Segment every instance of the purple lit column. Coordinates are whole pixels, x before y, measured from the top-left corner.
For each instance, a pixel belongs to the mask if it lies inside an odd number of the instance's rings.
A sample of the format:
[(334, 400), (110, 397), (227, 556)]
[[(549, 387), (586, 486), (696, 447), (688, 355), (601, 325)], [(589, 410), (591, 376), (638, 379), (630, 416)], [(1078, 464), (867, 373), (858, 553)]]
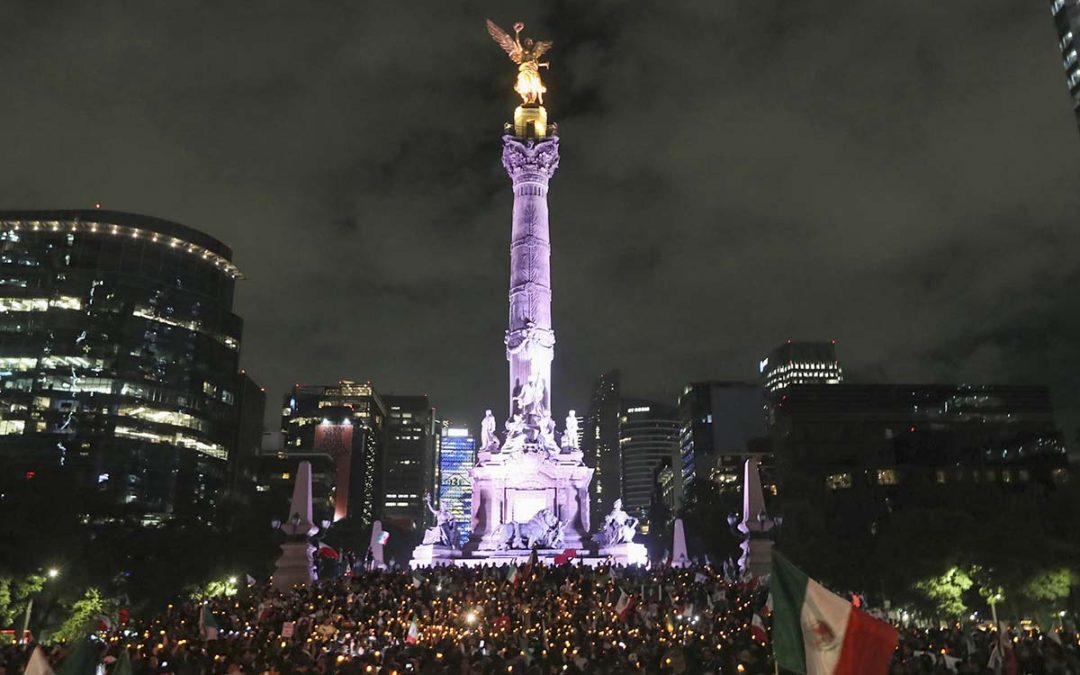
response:
[(508, 135), (503, 137), (503, 164), (512, 180), (514, 196), (509, 299), (509, 323), (505, 338), (509, 364), (510, 404), (511, 415), (515, 411), (513, 399), (521, 387), (531, 380), (541, 386), (544, 392), (542, 403), (543, 409), (550, 410), (551, 372), (555, 338), (551, 323), (551, 295), (550, 250), (547, 197), (549, 180), (559, 165), (558, 138), (554, 136), (543, 139), (523, 139)]

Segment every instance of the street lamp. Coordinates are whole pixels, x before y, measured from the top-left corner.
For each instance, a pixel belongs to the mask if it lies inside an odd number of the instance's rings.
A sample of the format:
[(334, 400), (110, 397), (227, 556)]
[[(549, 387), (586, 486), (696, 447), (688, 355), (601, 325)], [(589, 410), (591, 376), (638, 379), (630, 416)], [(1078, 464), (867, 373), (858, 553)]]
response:
[(60, 572), (59, 568), (52, 567), (47, 570), (47, 575), (49, 579), (55, 579), (59, 576)]

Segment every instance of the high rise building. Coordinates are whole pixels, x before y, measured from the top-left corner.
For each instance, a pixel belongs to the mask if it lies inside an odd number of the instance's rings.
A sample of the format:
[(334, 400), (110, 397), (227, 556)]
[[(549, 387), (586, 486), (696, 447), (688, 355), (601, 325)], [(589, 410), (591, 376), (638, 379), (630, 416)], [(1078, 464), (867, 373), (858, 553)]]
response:
[(296, 385), (284, 398), (282, 421), (283, 452), (288, 455), (319, 454), (332, 458), (335, 465), (334, 521), (349, 517), (368, 524), (375, 519), (381, 492), (381, 458), (384, 442), (384, 429), (388, 408), (371, 384), (342, 380), (337, 385), (319, 386)]
[(142, 215), (98, 210), (0, 212), (0, 454), (5, 470), (0, 482), (63, 474), (85, 498), (91, 523), (131, 516), (149, 524), (175, 519), (208, 522), (227, 491), (228, 458), (238, 442), (237, 375), (242, 323), (232, 311), (235, 280), (240, 277), (229, 248), (214, 238), (183, 225)]
[(1080, 34), (1080, 0), (1052, 0), (1050, 8), (1057, 31), (1058, 41), (1067, 88), (1071, 97), (1074, 114), (1080, 126), (1080, 64), (1077, 51), (1080, 44), (1077, 39)]
[(477, 446), (476, 440), (465, 426), (449, 425), (442, 429), (438, 461), (440, 478), (438, 497), (440, 505), (450, 510), (459, 526), (463, 543), (467, 539), (471, 520), (472, 488), (469, 472), (475, 463)]
[(264, 434), (264, 424), (266, 400), (265, 390), (256, 383), (245, 371), (240, 370), (235, 388), (238, 419), (234, 449), (230, 454), (228, 462), (228, 489), (240, 498), (248, 496), (255, 475), (255, 459), (261, 450)]
[(591, 489), (591, 522), (600, 522), (604, 514), (610, 511), (614, 500), (621, 497), (621, 457), (619, 451), (619, 424), (621, 400), (620, 373), (617, 369), (602, 374), (594, 384), (590, 405), (586, 413), (582, 429), (581, 448), (587, 464), (595, 468)]
[(843, 382), (843, 372), (836, 354), (835, 341), (827, 342), (795, 342), (790, 340), (773, 350), (770, 355), (759, 363), (759, 371), (764, 378), (766, 388), (771, 396), (792, 385), (809, 383), (837, 384)]
[(382, 506), (379, 517), (404, 529), (414, 529), (424, 524), (427, 508), (424, 503), (424, 494), (430, 492), (434, 482), (435, 462), (435, 411), (426, 395), (403, 396), (386, 394), (383, 399), (388, 411), (385, 428), (385, 444), (381, 464)]
[(678, 414), (680, 425), (679, 481), (676, 487), (678, 507), (692, 497), (694, 483), (698, 478), (715, 481), (724, 486), (737, 487), (740, 481), (742, 461), (746, 454), (755, 454), (757, 447), (751, 448), (752, 440), (766, 438), (765, 390), (761, 386), (743, 382), (714, 381), (688, 384), (679, 397)]
[(644, 513), (653, 498), (658, 469), (666, 462), (671, 462), (679, 453), (679, 424), (675, 409), (671, 406), (656, 402), (637, 399), (622, 399), (619, 421), (619, 443), (621, 462), (621, 491), (624, 509), (630, 512)]

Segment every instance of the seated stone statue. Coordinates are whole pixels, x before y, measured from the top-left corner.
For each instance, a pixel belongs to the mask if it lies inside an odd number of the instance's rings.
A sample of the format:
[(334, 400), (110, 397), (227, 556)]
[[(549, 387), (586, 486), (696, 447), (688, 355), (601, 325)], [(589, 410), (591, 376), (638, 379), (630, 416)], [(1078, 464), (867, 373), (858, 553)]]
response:
[(638, 526), (638, 519), (623, 511), (621, 499), (616, 499), (612, 510), (605, 518), (600, 531), (595, 534), (593, 538), (597, 545), (603, 548), (626, 543), (632, 543)]

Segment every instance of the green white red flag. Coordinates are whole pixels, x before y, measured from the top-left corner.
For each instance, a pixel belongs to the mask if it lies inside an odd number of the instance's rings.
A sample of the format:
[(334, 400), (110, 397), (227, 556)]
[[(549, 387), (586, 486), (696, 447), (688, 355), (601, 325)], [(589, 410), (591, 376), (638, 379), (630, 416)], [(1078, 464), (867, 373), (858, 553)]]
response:
[(890, 625), (854, 608), (849, 601), (833, 593), (798, 569), (775, 550), (772, 557), (771, 589), (773, 600), (772, 634), (775, 660), (781, 668), (809, 675), (886, 675), (898, 641), (898, 631)]

